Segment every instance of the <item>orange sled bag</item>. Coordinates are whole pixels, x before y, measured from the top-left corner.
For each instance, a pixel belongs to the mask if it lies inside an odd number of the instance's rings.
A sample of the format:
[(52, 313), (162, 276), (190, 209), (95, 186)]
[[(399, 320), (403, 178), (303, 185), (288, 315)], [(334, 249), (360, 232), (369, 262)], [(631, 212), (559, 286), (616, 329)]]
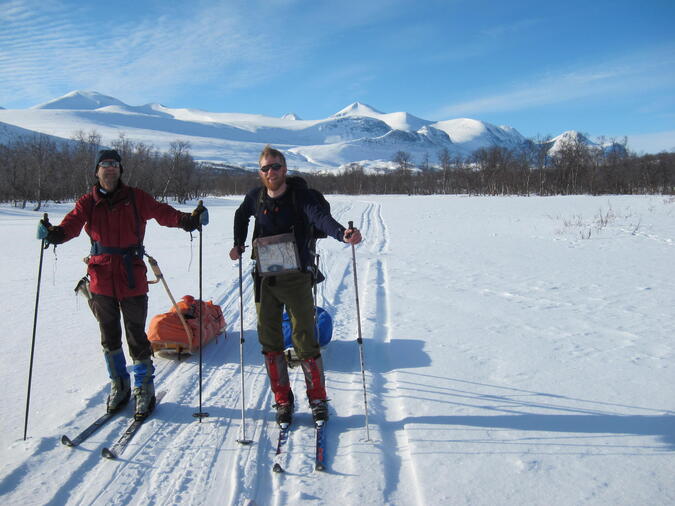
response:
[(154, 316), (151, 321), (148, 332), (148, 338), (154, 351), (163, 350), (173, 350), (191, 353), (199, 348), (200, 344), (199, 323), (199, 316), (200, 306), (203, 313), (201, 343), (205, 345), (217, 335), (225, 330), (226, 324), (221, 307), (209, 301), (200, 303), (189, 295), (185, 295), (176, 305), (181, 314), (176, 313), (176, 307), (172, 307), (169, 312)]

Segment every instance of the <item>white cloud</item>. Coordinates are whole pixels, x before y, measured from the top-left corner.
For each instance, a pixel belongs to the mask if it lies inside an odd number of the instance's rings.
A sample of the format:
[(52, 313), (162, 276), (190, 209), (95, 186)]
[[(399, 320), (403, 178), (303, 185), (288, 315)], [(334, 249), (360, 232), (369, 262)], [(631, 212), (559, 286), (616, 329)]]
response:
[(174, 91), (189, 84), (211, 82), (215, 88), (230, 89), (250, 84), (264, 78), (267, 66), (284, 57), (284, 51), (267, 31), (259, 31), (255, 23), (240, 14), (232, 4), (200, 7), (196, 5), (190, 15), (133, 20), (123, 24), (107, 23), (101, 20), (95, 24), (88, 18), (88, 12), (52, 3), (36, 7), (28, 0), (13, 0), (3, 12), (0, 33), (0, 103), (6, 105), (22, 101), (35, 103), (74, 89), (88, 89), (110, 94), (121, 89), (134, 90), (119, 97), (125, 100), (140, 100), (144, 97), (168, 97)]

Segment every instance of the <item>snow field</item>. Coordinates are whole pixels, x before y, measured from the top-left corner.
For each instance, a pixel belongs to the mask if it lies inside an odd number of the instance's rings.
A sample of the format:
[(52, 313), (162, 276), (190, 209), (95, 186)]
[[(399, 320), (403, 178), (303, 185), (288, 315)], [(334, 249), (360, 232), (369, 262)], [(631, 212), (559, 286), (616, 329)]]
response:
[[(279, 476), (271, 472), (277, 433), (256, 331), (251, 277), (243, 275), (246, 436), (254, 441), (249, 447), (236, 444), (242, 433), (239, 352), (238, 266), (226, 257), (232, 243), (232, 218), (240, 197), (206, 199), (212, 223), (204, 230), (204, 298), (223, 305), (228, 334), (203, 349), (203, 409), (212, 415), (199, 423), (191, 416), (198, 408), (198, 356), (179, 361), (158, 357), (156, 385), (168, 393), (118, 462), (101, 460), (100, 449), (114, 442), (127, 422), (122, 415), (75, 450), (60, 445), (60, 434), (76, 434), (101, 411), (107, 392), (107, 380), (99, 347), (97, 326), (83, 299), (78, 301), (71, 289), (84, 273), (85, 236), (45, 252), (28, 439), (21, 440), (39, 249), (34, 230), (41, 213), (0, 206), (0, 226), (9, 239), (2, 244), (5, 301), (14, 301), (1, 323), (6, 352), (0, 356), (2, 388), (0, 495), (7, 504), (333, 504), (337, 496), (343, 504), (671, 504), (675, 498), (673, 453), (675, 449), (673, 312), (672, 249), (675, 236), (675, 201), (661, 196), (587, 197), (329, 196), (336, 219), (345, 224), (352, 219), (367, 239), (355, 249), (364, 346), (370, 442), (366, 440), (362, 378), (360, 370), (351, 248), (330, 239), (320, 241), (321, 266), (328, 279), (318, 289), (318, 301), (334, 315), (334, 339), (324, 352), (332, 417), (327, 430), (327, 473), (313, 473), (314, 437), (301, 370), (290, 371), (298, 409), (282, 464), (287, 472)], [(198, 242), (180, 230), (163, 229), (151, 222), (146, 240), (147, 251), (157, 259), (176, 299), (187, 293), (197, 296)], [(170, 304), (161, 287), (152, 287), (149, 315), (166, 311)], [(60, 203), (46, 209), (55, 224), (70, 207)]]

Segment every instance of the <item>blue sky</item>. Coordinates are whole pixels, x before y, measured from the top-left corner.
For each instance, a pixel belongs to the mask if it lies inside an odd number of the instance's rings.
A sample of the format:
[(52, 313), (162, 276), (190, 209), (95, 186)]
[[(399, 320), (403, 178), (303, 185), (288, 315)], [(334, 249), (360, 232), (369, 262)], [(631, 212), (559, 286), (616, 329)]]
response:
[(79, 89), (109, 94), (133, 106), (156, 101), (170, 107), (188, 107), (220, 112), (245, 112), (279, 116), (292, 111), (304, 119), (318, 119), (331, 115), (354, 101), (364, 102), (383, 112), (405, 111), (430, 121), (466, 117), (516, 127), (524, 136), (555, 135), (572, 128), (593, 136), (629, 137), (629, 146), (637, 151), (675, 150), (675, 2), (671, 0), (555, 2), (529, 1), (343, 0), (149, 1), (0, 0), (0, 107), (25, 108)]

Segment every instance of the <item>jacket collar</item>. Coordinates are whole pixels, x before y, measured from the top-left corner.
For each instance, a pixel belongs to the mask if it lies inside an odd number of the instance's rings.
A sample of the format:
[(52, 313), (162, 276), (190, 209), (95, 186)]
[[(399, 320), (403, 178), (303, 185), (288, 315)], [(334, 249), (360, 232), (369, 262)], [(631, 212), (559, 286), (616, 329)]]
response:
[(120, 180), (116, 189), (112, 192), (105, 192), (97, 182), (92, 189), (92, 194), (95, 204), (98, 204), (104, 201), (108, 201), (111, 205), (127, 199), (129, 192), (129, 187)]

